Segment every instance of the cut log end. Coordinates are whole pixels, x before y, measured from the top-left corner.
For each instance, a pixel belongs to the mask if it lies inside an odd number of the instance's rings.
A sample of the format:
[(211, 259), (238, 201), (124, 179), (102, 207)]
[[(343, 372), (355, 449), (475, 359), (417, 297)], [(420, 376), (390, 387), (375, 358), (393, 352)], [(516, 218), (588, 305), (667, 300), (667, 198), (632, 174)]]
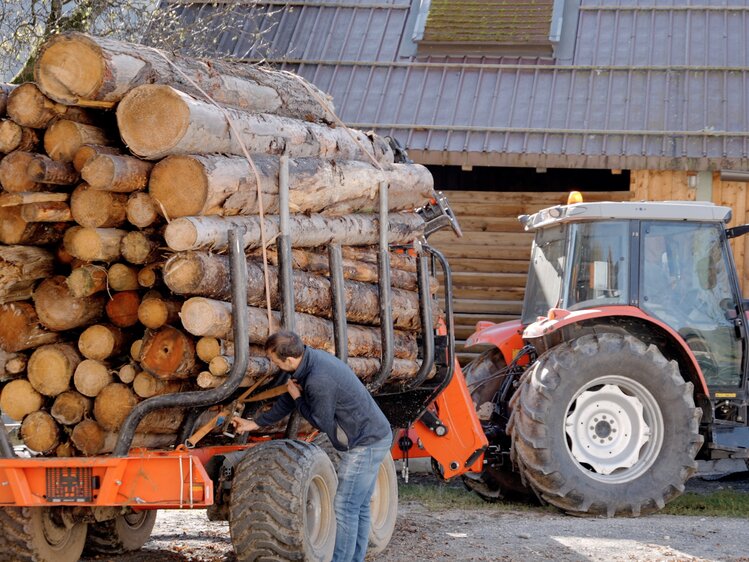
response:
[(26, 446), (31, 450), (42, 453), (48, 453), (55, 449), (59, 443), (59, 429), (56, 422), (49, 413), (40, 410), (32, 413), (27, 416), (22, 423), (21, 428), (21, 436)]
[(0, 396), (0, 409), (13, 420), (20, 421), (27, 415), (40, 409), (43, 403), (43, 396), (35, 390), (29, 381), (24, 379), (18, 379), (10, 382), (5, 385)]
[[(166, 158), (154, 166), (149, 183), (149, 194), (160, 203), (161, 212), (171, 219), (200, 214), (205, 204), (208, 193), (208, 181), (203, 166), (195, 158), (188, 156), (174, 155)], [(180, 187), (178, 194), (174, 188), (175, 183), (179, 183)]]
[(73, 36), (60, 36), (47, 43), (35, 66), (35, 80), (43, 92), (52, 99), (68, 105), (74, 105), (81, 99), (85, 100), (93, 97), (101, 86), (104, 78), (104, 63), (101, 51), (97, 44), (83, 35), (77, 34)]
[(197, 241), (198, 233), (192, 222), (185, 218), (178, 218), (169, 223), (164, 233), (164, 238), (168, 247), (175, 251), (185, 251), (195, 247)]

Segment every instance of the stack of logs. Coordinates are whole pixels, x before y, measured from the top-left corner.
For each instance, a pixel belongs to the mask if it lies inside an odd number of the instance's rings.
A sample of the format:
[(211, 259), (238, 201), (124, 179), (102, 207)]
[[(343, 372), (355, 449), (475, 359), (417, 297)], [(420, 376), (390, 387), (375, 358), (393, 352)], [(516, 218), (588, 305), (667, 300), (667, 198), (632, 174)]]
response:
[[(245, 65), (190, 60), (145, 47), (73, 33), (52, 38), (39, 53), (34, 83), (0, 87), (0, 280), (0, 410), (20, 422), (23, 441), (32, 451), (61, 456), (110, 453), (123, 420), (138, 402), (153, 395), (220, 386), (231, 366), (232, 344), (229, 261), (225, 254), (229, 229), (240, 226), (247, 255), (251, 358), (243, 386), (249, 386), (273, 372), (260, 346), (278, 326), (277, 254), (279, 161), (284, 153), (288, 160), (297, 331), (310, 346), (334, 352), (327, 243), (343, 244), (349, 364), (365, 382), (378, 372), (380, 352), (377, 252), (379, 184), (388, 184), (390, 243), (407, 245), (423, 233), (423, 221), (413, 210), (427, 203), (433, 193), (432, 176), (420, 165), (396, 163), (389, 143), (376, 135), (336, 126), (325, 95), (293, 74)], [(418, 372), (417, 339), (420, 326), (415, 263), (410, 255), (392, 253), (392, 302), (396, 357), (390, 381), (407, 381)], [(154, 447), (173, 446), (185, 413), (180, 409), (149, 413), (138, 427), (134, 445)], [(275, 325), (268, 326), (264, 276), (268, 281)], [(267, 268), (262, 257), (261, 225), (265, 228)]]

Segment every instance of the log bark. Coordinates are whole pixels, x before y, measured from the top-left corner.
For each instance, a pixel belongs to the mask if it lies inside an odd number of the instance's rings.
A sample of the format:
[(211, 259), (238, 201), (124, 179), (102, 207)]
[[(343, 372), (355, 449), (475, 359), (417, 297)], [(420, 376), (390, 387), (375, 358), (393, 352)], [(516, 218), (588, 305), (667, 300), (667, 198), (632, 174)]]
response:
[(135, 376), (132, 384), (134, 392), (141, 398), (147, 398), (158, 395), (181, 392), (187, 386), (184, 381), (176, 380), (163, 380), (146, 372), (141, 372)]
[(142, 265), (155, 260), (158, 255), (160, 242), (159, 238), (142, 231), (133, 231), (128, 233), (122, 238), (120, 250), (123, 258), (133, 264)]
[(196, 367), (195, 348), (192, 338), (180, 330), (170, 326), (165, 326), (158, 330), (146, 331), (140, 352), (140, 364), (143, 370), (161, 379), (167, 380), (174, 379), (183, 379), (193, 375)]
[[(173, 447), (177, 439), (176, 433), (167, 433), (163, 434), (153, 433), (135, 433), (133, 439), (131, 447), (134, 449), (141, 448), (152, 450), (157, 449), (169, 449)], [(112, 453), (116, 445), (119, 435), (117, 432), (107, 432), (105, 435), (105, 440), (103, 448), (97, 454), (103, 454)]]
[(179, 320), (179, 312), (183, 302), (169, 299), (157, 298), (153, 297), (148, 299), (144, 297), (138, 309), (138, 318), (141, 323), (148, 328), (153, 329), (157, 329), (167, 324), (173, 324)]
[(43, 395), (54, 397), (69, 389), (71, 378), (82, 359), (74, 346), (70, 344), (59, 343), (42, 346), (34, 351), (29, 359), (27, 368), (28, 380), (37, 391)]
[[(178, 251), (206, 249), (222, 250), (228, 247), (228, 231), (233, 228), (244, 229), (243, 244), (245, 249), (249, 249), (261, 247), (260, 217), (212, 217), (184, 217), (176, 219), (169, 223), (164, 232), (164, 239), (171, 250)], [(292, 245), (296, 247), (314, 247), (337, 243), (356, 245), (369, 245), (379, 242), (379, 220), (376, 215), (363, 214), (340, 217), (327, 217), (316, 213), (310, 216), (294, 215), (290, 217), (290, 236)], [(390, 244), (408, 244), (423, 234), (424, 223), (420, 216), (413, 213), (395, 213), (389, 216), (389, 231), (388, 240)], [(265, 227), (267, 242), (279, 234), (278, 216), (265, 216)]]
[(327, 110), (320, 106), (318, 99), (324, 100), (333, 109), (329, 97), (314, 86), (288, 73), (276, 71), (266, 67), (215, 60), (205, 62), (130, 43), (76, 33), (53, 36), (43, 47), (34, 69), (35, 80), (46, 94), (59, 102), (70, 105), (94, 100), (114, 105), (128, 91), (141, 84), (159, 83), (170, 84), (181, 90), (202, 98), (201, 89), (209, 94), (219, 104), (255, 112), (269, 112), (317, 121), (330, 119)]
[(88, 144), (109, 146), (113, 143), (104, 130), (100, 128), (64, 119), (60, 119), (51, 124), (46, 130), (44, 137), (44, 150), (54, 160), (59, 160), (65, 162), (72, 162), (77, 152), (83, 145)]
[(74, 296), (68, 287), (65, 276), (54, 276), (43, 281), (36, 290), (34, 296), (35, 309), (42, 324), (50, 330), (61, 331), (88, 325), (95, 322), (103, 316), (106, 296), (97, 294), (79, 298)]
[(8, 116), (22, 126), (39, 129), (45, 128), (55, 119), (62, 118), (83, 123), (94, 124), (96, 117), (81, 108), (55, 102), (43, 94), (33, 82), (28, 82), (18, 86), (8, 95), (7, 110)]
[(139, 424), (136, 428), (136, 433), (149, 434), (147, 433), (158, 434), (165, 434), (170, 435), (175, 433), (180, 427), (184, 419), (185, 412), (178, 408), (164, 408), (148, 413)]
[(102, 362), (91, 359), (84, 359), (77, 367), (74, 374), (74, 384), (76, 389), (83, 395), (89, 397), (94, 398), (108, 385), (113, 382), (113, 377), (108, 367)]
[(82, 226), (90, 228), (109, 228), (121, 226), (127, 221), (126, 211), (127, 195), (95, 189), (86, 183), (82, 183), (73, 191), (70, 201), (70, 207), (72, 215), (75, 221)]
[(138, 399), (129, 386), (119, 383), (113, 382), (100, 391), (95, 400), (94, 405), (94, 415), (98, 423), (105, 429), (111, 431), (118, 431), (124, 421), (137, 403)]
[[(242, 142), (250, 154), (288, 154), (290, 158), (317, 157), (329, 159), (377, 161), (383, 163), (391, 163), (395, 160), (392, 150), (385, 139), (353, 129), (335, 128), (271, 114), (250, 113), (233, 109), (222, 109), (165, 85), (144, 85), (131, 90), (118, 105), (116, 114), (120, 135), (133, 154), (148, 160), (155, 160), (171, 154), (219, 153), (243, 156)], [(227, 116), (235, 126), (230, 128)]]
[(27, 167), (27, 174), (30, 179), (36, 182), (55, 185), (71, 185), (77, 183), (80, 179), (80, 175), (75, 169), (71, 163), (58, 161), (52, 159), (44, 155), (38, 154), (32, 158)]
[(40, 409), (43, 404), (43, 396), (35, 390), (29, 381), (24, 379), (18, 379), (9, 382), (4, 386), (0, 395), (0, 410), (14, 420), (20, 421), (29, 414)]
[(22, 151), (15, 151), (0, 160), (0, 184), (6, 192), (28, 192), (41, 190), (45, 187), (41, 184), (32, 180), (28, 175), (27, 170), (30, 163), (36, 155), (33, 153)]
[(129, 193), (145, 189), (148, 184), (149, 175), (154, 164), (129, 156), (123, 155), (101, 154), (89, 160), (80, 172), (82, 177), (92, 188), (119, 193)]
[[(220, 300), (231, 300), (230, 262), (227, 256), (198, 252), (177, 253), (167, 261), (164, 267), (164, 282), (176, 294), (203, 296)], [(329, 278), (301, 271), (293, 270), (294, 303), (297, 311), (328, 318), (332, 317), (332, 296)], [(344, 293), (347, 321), (360, 324), (379, 325), (379, 289), (376, 285), (354, 281), (344, 281)], [(392, 288), (391, 301), (394, 326), (401, 329), (416, 330), (420, 327), (418, 294)], [(248, 276), (247, 289), (248, 305), (262, 307), (265, 303), (264, 271), (262, 265), (251, 259), (247, 262)], [(269, 265), (268, 270), (271, 293), (271, 307), (280, 307), (280, 297), (278, 289), (278, 269)]]
[(9, 119), (0, 119), (0, 153), (9, 153), (16, 150), (25, 151), (35, 151), (39, 146), (40, 140), (36, 130), (22, 126)]
[(67, 202), (69, 198), (69, 194), (65, 193), (41, 192), (8, 192), (0, 194), (0, 207), (11, 207), (31, 204), (34, 203), (63, 203)]
[(135, 325), (138, 321), (138, 316), (137, 312), (140, 304), (140, 295), (135, 291), (121, 291), (113, 295), (106, 305), (106, 313), (111, 322), (116, 326), (122, 328), (126, 328)]
[(107, 270), (102, 266), (91, 264), (86, 264), (73, 269), (66, 282), (71, 294), (75, 297), (80, 298), (90, 296), (107, 288)]
[(54, 258), (50, 252), (42, 248), (30, 246), (2, 246), (0, 250), (0, 303), (31, 299), (35, 283), (39, 280), (51, 276), (53, 272)]
[(53, 418), (60, 424), (70, 426), (78, 424), (83, 418), (89, 414), (92, 405), (92, 401), (78, 392), (70, 390), (62, 393), (57, 396), (51, 408), (50, 412)]
[[(384, 182), (388, 187), (389, 211), (412, 210), (427, 204), (434, 195), (432, 176), (426, 168), (417, 164), (393, 164), (382, 170), (367, 162), (353, 161), (332, 161), (315, 158), (297, 158), (289, 161), (289, 208), (296, 213), (323, 212), (328, 215), (343, 215), (359, 212), (377, 212), (379, 208), (379, 183)], [(164, 214), (171, 219), (183, 216), (202, 215), (252, 215), (258, 213), (257, 180), (249, 163), (244, 157), (217, 155), (176, 155), (167, 157), (155, 165), (149, 184), (149, 193), (160, 205)], [(252, 156), (259, 177), (265, 212), (277, 214), (279, 210), (278, 189), (279, 159), (274, 156)]]
[(125, 340), (125, 336), (120, 328), (112, 325), (102, 324), (95, 324), (85, 329), (81, 334), (78, 340), (78, 349), (85, 358), (94, 360), (103, 361), (113, 356), (121, 354), (124, 348)]
[(56, 422), (49, 413), (41, 410), (27, 415), (22, 422), (20, 431), (23, 442), (31, 450), (42, 453), (48, 453), (54, 450), (59, 444), (59, 428)]
[[(201, 297), (193, 297), (184, 303), (180, 314), (184, 328), (193, 335), (232, 339), (232, 320), (231, 304)], [(334, 351), (333, 325), (331, 321), (306, 314), (296, 313), (296, 328), (306, 345), (331, 352)], [(348, 328), (348, 343), (350, 357), (377, 357), (381, 355), (380, 335), (379, 329), (351, 324)], [(248, 307), (249, 321), (248, 337), (251, 343), (263, 345), (269, 334), (267, 317), (264, 310), (254, 307)], [(415, 359), (418, 350), (414, 334), (396, 330), (394, 339), (395, 356), (404, 359)], [(274, 332), (280, 324), (280, 313), (274, 312)]]
[(134, 380), (139, 371), (134, 364), (130, 363), (122, 366), (118, 371), (118, 377), (122, 383), (129, 384)]
[(22, 244), (27, 245), (45, 245), (57, 243), (62, 239), (69, 225), (65, 222), (28, 222), (22, 218), (22, 208), (18, 207), (0, 207), (0, 243), (8, 245)]
[(38, 347), (38, 346), (53, 343), (60, 339), (60, 334), (46, 329), (41, 324), (33, 304), (29, 302), (17, 302), (13, 303), (0, 305), (0, 348), (8, 352), (15, 352)]
[(67, 202), (56, 202), (37, 202), (24, 204), (20, 208), (20, 213), (21, 219), (29, 223), (40, 222), (54, 223), (69, 222), (73, 221), (72, 213)]
[(75, 447), (85, 456), (91, 456), (99, 454), (104, 449), (105, 437), (106, 432), (100, 424), (91, 419), (86, 419), (78, 423), (73, 429), (71, 436), (71, 440)]
[(121, 151), (117, 147), (91, 144), (83, 144), (76, 152), (73, 158), (72, 163), (75, 169), (80, 173), (87, 163), (93, 158), (102, 154), (121, 154)]
[(144, 192), (136, 192), (129, 196), (126, 206), (127, 221), (139, 228), (146, 228), (156, 223), (159, 219), (159, 212), (156, 205), (150, 195)]
[(85, 261), (98, 261), (109, 262), (116, 261), (121, 257), (120, 244), (127, 231), (114, 228), (98, 228), (72, 227), (65, 232), (64, 241), (66, 250), (75, 257)]
[(9, 95), (17, 86), (9, 84), (4, 83), (0, 83), (0, 116), (4, 116), (6, 114), (7, 104), (7, 100)]
[[(342, 254), (345, 259), (377, 265), (379, 258), (379, 249), (376, 247), (364, 247), (358, 246), (346, 245), (342, 247)], [(405, 253), (390, 251), (391, 268), (414, 273), (417, 271), (417, 262), (415, 256)]]

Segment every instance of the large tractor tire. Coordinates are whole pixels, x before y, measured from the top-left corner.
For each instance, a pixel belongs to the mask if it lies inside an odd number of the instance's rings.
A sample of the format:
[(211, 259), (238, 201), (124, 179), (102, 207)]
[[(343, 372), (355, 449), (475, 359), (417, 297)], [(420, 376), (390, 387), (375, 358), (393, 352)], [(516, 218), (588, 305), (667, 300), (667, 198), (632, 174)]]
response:
[(148, 510), (119, 516), (111, 520), (89, 524), (85, 550), (89, 554), (118, 554), (138, 550), (149, 540), (154, 526), (157, 514), (157, 510)]
[(609, 333), (583, 336), (549, 350), (527, 372), (513, 400), (513, 413), (509, 429), (512, 439), (513, 458), (526, 481), (541, 499), (573, 515), (588, 516), (637, 516), (657, 511), (684, 491), (684, 483), (697, 469), (695, 457), (703, 441), (698, 428), (702, 411), (694, 405), (692, 384), (683, 380), (675, 361), (667, 361), (654, 345), (647, 346), (635, 337)]
[(0, 529), (1, 537), (0, 561), (7, 562), (77, 562), (80, 558), (86, 541), (87, 527), (86, 523), (71, 521), (61, 508), (25, 507), (21, 508), (7, 507), (0, 509)]
[[(380, 466), (370, 505), (370, 525), (368, 555), (376, 555), (382, 553), (388, 546), (395, 529), (398, 507), (398, 486), (396, 469), (391, 453), (388, 453)], [(341, 458), (341, 453), (334, 448), (325, 434), (321, 434), (312, 441), (321, 448), (328, 455), (337, 471)]]
[(325, 453), (315, 445), (300, 441), (283, 439), (265, 442), (250, 449), (236, 468), (232, 482), (229, 515), (230, 534), (238, 561), (273, 560), (298, 560), (326, 562), (331, 559), (335, 543), (336, 522), (333, 503), (337, 485), (335, 469)]

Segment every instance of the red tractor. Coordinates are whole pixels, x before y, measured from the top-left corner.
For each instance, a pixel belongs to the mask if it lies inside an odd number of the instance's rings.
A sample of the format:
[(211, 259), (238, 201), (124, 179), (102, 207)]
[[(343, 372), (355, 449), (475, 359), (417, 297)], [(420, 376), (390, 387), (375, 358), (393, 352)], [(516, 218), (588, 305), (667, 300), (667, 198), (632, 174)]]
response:
[(747, 302), (742, 299), (729, 241), (749, 231), (749, 226), (725, 228), (732, 216), (729, 208), (706, 203), (674, 202), (576, 203), (549, 208), (519, 219), (526, 230), (535, 232), (522, 318), (502, 324), (481, 323), (467, 343), (492, 345), (464, 370), (472, 397), (490, 444), (481, 475), (464, 475), (465, 484), (488, 500), (527, 492), (573, 515), (634, 516), (655, 512), (684, 491), (685, 483), (696, 471), (697, 460), (746, 459), (749, 455), (749, 427), (747, 423)]

